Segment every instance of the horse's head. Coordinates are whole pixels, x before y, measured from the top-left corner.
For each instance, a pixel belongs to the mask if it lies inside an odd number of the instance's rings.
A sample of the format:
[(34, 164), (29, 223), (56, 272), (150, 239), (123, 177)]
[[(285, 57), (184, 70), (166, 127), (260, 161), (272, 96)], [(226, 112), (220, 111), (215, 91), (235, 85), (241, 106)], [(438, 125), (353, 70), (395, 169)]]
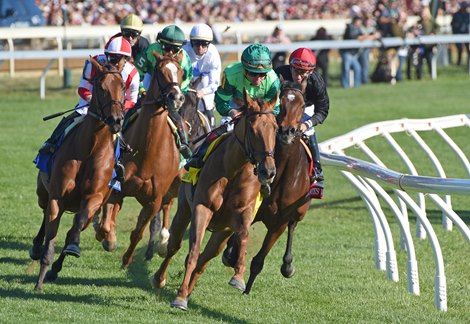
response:
[(277, 121), (279, 126), (278, 137), (282, 144), (291, 144), (301, 134), (300, 127), (302, 120), (305, 104), (301, 87), (302, 86), (294, 82), (287, 81), (283, 81), (281, 89), (280, 106), (280, 112), (277, 117)]
[[(274, 158), (274, 153), (276, 132), (278, 128), (274, 114), (274, 108), (276, 104), (278, 96), (277, 95), (268, 102), (260, 99), (252, 99), (247, 93), (245, 88), (243, 95), (244, 95), (245, 107), (242, 108), (243, 115), (237, 125), (244, 125), (243, 143), (245, 151), (251, 163), (255, 164), (258, 179), (261, 184), (268, 184), (273, 181), (276, 173), (276, 168)], [(236, 127), (235, 134), (240, 139), (240, 127)]]
[(185, 99), (185, 97), (181, 90), (181, 84), (184, 76), (184, 72), (180, 64), (183, 56), (183, 52), (180, 52), (174, 56), (159, 55), (155, 50), (153, 54), (156, 59), (156, 63), (152, 80), (149, 87), (149, 91), (147, 92), (147, 96), (154, 99), (158, 103), (162, 103), (169, 111), (178, 111), (181, 107)]
[(104, 66), (98, 63), (94, 58), (90, 57), (90, 61), (95, 69), (95, 76), (93, 80), (93, 90), (92, 99), (90, 103), (89, 114), (107, 124), (113, 134), (118, 133), (121, 129), (124, 117), (125, 85), (121, 75), (125, 62), (123, 61), (116, 66), (112, 65), (106, 65)]

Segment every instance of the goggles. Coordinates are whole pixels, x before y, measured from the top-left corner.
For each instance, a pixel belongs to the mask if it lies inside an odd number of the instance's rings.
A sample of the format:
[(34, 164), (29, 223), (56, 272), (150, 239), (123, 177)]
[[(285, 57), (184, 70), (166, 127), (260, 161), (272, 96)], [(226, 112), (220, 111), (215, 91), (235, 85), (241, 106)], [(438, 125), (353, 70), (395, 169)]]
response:
[(293, 71), (298, 74), (301, 75), (305, 75), (309, 74), (314, 70), (306, 70), (292, 67)]
[(303, 60), (295, 58), (295, 59), (290, 60), (289, 64), (292, 66), (294, 66), (298, 69), (308, 70), (313, 70), (315, 67), (315, 65)]
[(123, 30), (122, 33), (123, 36), (127, 38), (131, 38), (131, 37), (135, 39), (135, 38), (139, 37), (141, 33), (137, 31), (133, 30)]
[(263, 79), (266, 78), (267, 74), (268, 73), (260, 73), (248, 71), (246, 71), (246, 75), (250, 77), (254, 77), (261, 78)]
[(162, 42), (160, 43), (161, 47), (164, 52), (170, 52), (170, 51), (175, 54), (179, 52), (181, 50), (181, 46), (173, 45)]
[(122, 59), (125, 56), (118, 54), (108, 54), (107, 57), (108, 61), (111, 65), (115, 65), (119, 63)]
[(199, 47), (198, 46), (204, 47), (208, 47), (210, 43), (209, 41), (199, 40), (191, 40), (191, 46)]

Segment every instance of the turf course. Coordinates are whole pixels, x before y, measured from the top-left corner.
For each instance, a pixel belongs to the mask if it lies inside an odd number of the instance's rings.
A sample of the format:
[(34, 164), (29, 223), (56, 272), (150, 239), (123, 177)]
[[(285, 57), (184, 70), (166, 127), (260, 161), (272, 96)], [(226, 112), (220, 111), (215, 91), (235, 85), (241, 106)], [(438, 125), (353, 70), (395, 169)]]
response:
[[(33, 290), (40, 266), (29, 259), (28, 250), (41, 222), (41, 211), (37, 205), (35, 192), (36, 170), (32, 162), (37, 149), (53, 130), (59, 119), (43, 122), (41, 117), (74, 107), (76, 100), (75, 89), (62, 89), (62, 80), (52, 74), (48, 77), (46, 100), (39, 100), (39, 75), (19, 75), (13, 80), (3, 73), (0, 77), (0, 157), (0, 323), (62, 323), (67, 322), (94, 323), (98, 322), (133, 323), (366, 323), (468, 323), (470, 316), (470, 247), (458, 230), (446, 233), (440, 225), (441, 213), (429, 203), (428, 215), (440, 241), (446, 267), (448, 311), (444, 313), (434, 309), (434, 286), (435, 266), (429, 241), (415, 241), (420, 281), (421, 296), (413, 296), (406, 291), (406, 253), (398, 249), (399, 229), (391, 213), (386, 209), (397, 251), (400, 282), (387, 281), (385, 273), (375, 270), (373, 253), (374, 239), (373, 228), (366, 208), (356, 192), (333, 167), (325, 167), (327, 183), (324, 200), (312, 202), (309, 214), (298, 227), (294, 241), (294, 264), (297, 273), (290, 279), (284, 279), (279, 272), (286, 236), (282, 237), (269, 256), (249, 296), (242, 295), (227, 284), (232, 273), (217, 258), (210, 263), (190, 299), (188, 313), (168, 307), (182, 279), (183, 263), (187, 248), (186, 242), (170, 267), (167, 287), (157, 294), (151, 289), (148, 279), (160, 264), (157, 256), (150, 263), (142, 260), (147, 237), (141, 242), (134, 262), (126, 272), (120, 269), (120, 258), (126, 247), (138, 212), (136, 203), (128, 198), (118, 219), (118, 250), (108, 254), (95, 239), (93, 229), (89, 227), (82, 235), (82, 258), (67, 258), (56, 283), (46, 283), (42, 292)], [(358, 89), (344, 90), (333, 85), (329, 90), (331, 102), (330, 114), (325, 124), (317, 128), (320, 142), (372, 122), (404, 118), (423, 118), (468, 113), (470, 77), (463, 70), (447, 67), (438, 70), (438, 80), (406, 81), (396, 85), (367, 85)], [(448, 151), (444, 149), (436, 152), (443, 160), (449, 176), (464, 177), (465, 173)], [(470, 197), (455, 197), (452, 205), (466, 223), (470, 224)], [(448, 131), (469, 157), (468, 129), (462, 128)], [(371, 146), (383, 149), (383, 158), (390, 167), (400, 171), (405, 170), (379, 140), (373, 140)], [(421, 153), (410, 144), (409, 151), (414, 158), (424, 160), (419, 165), (420, 172), (427, 175), (437, 175)], [(263, 226), (256, 226), (252, 232), (248, 260), (252, 258), (263, 236)], [(66, 214), (62, 217), (56, 252), (62, 247), (66, 232), (70, 227), (72, 215)], [(72, 84), (78, 84), (78, 71), (73, 74)], [(356, 150), (351, 149), (349, 154), (363, 158)], [(415, 218), (410, 214), (413, 238)], [(425, 135), (425, 139), (434, 142), (436, 137)], [(399, 135), (399, 140), (406, 140), (406, 135)]]

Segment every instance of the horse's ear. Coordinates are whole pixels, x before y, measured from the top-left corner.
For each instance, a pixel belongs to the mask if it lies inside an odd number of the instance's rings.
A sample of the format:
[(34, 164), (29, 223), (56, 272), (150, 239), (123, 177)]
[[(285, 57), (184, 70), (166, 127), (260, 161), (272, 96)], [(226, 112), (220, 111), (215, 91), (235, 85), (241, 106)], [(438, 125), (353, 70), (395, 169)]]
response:
[(89, 58), (90, 56), (90, 61), (93, 66), (95, 69), (95, 71), (103, 72), (105, 68), (105, 67), (100, 64), (97, 60), (90, 55)]
[(279, 78), (282, 84), (284, 82), (284, 78), (282, 74), (281, 75), (280, 73)]
[(280, 91), (278, 91), (274, 97), (269, 101), (268, 106), (274, 109), (275, 106), (277, 102), (278, 98), (280, 94)]
[(127, 61), (126, 60), (122, 60), (118, 63), (117, 68), (119, 72), (123, 72), (122, 71)]
[(243, 90), (243, 97), (245, 105), (244, 110), (244, 111), (248, 111), (249, 109), (253, 109), (254, 105), (253, 100), (248, 93), (246, 89), (246, 87), (244, 87)]
[(183, 50), (181, 50), (176, 54), (175, 58), (178, 62), (178, 63), (182, 64), (181, 63), (183, 59)]

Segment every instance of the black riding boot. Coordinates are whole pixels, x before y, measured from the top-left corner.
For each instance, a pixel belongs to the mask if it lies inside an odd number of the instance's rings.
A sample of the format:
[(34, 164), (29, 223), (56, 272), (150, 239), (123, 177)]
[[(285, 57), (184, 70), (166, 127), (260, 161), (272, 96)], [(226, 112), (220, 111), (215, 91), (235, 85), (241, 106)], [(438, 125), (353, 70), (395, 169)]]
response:
[(212, 110), (205, 110), (204, 113), (207, 118), (208, 118), (210, 125), (211, 129), (214, 129), (216, 126), (216, 120), (214, 115), (214, 111)]
[(177, 128), (178, 135), (180, 139), (179, 147), (179, 151), (181, 154), (185, 159), (189, 159), (191, 157), (192, 153), (192, 152), (189, 146), (187, 136), (182, 123), (182, 119), (178, 112), (174, 112), (170, 111), (169, 115), (175, 124)]
[(39, 153), (46, 154), (50, 154), (54, 153), (57, 148), (56, 146), (60, 138), (65, 131), (74, 121), (74, 119), (81, 115), (77, 112), (74, 112), (68, 116), (64, 117), (56, 127), (51, 135), (46, 141), (39, 149)]
[(320, 154), (317, 140), (315, 132), (313, 135), (309, 136), (309, 146), (312, 153), (314, 169), (314, 174), (311, 179), (311, 183), (309, 193), (309, 198), (322, 199), (323, 197), (324, 183), (324, 179), (320, 159)]

